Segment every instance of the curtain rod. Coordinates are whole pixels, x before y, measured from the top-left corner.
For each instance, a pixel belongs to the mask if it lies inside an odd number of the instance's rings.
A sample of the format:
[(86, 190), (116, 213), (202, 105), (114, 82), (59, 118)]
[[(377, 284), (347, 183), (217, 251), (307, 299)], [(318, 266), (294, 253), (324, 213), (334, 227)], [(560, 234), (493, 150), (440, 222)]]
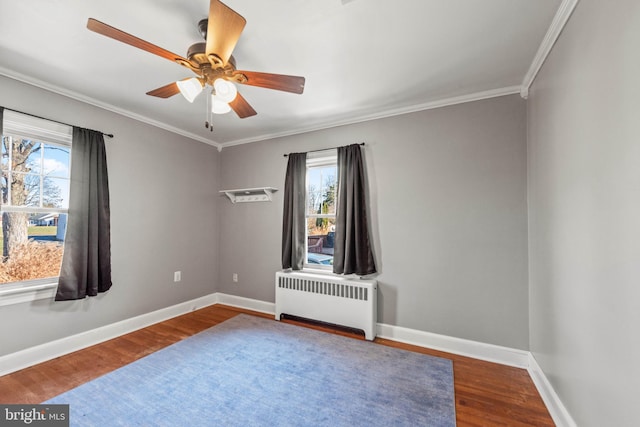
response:
[[(36, 115), (13, 109), (5, 107), (3, 109), (7, 110), (22, 114), (36, 118), (46, 120), (60, 124), (68, 126), (75, 127), (75, 126), (67, 123), (56, 120), (54, 120)], [(112, 138), (115, 136), (112, 134), (105, 133), (100, 131), (96, 131), (107, 137)]]
[[(311, 153), (316, 152), (325, 151), (340, 148), (338, 147), (331, 147), (329, 148), (314, 150), (307, 151), (307, 153)], [(366, 143), (362, 142), (356, 145), (364, 146), (365, 144)], [(282, 156), (287, 157), (288, 157), (289, 154), (285, 154)]]

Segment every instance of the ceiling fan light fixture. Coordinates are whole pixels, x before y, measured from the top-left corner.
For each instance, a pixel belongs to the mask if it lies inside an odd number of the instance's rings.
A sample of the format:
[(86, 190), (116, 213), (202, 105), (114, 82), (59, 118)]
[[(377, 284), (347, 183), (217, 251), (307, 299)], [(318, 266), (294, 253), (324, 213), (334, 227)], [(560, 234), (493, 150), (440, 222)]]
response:
[(232, 102), (236, 98), (237, 94), (237, 90), (236, 86), (232, 83), (228, 81), (221, 78), (219, 78), (214, 81), (214, 86), (216, 99), (218, 99), (223, 102), (227, 103)]
[(181, 80), (176, 82), (180, 92), (188, 102), (192, 103), (195, 99), (203, 90), (203, 84), (200, 79), (193, 77), (195, 78), (190, 78)]
[(219, 97), (220, 96), (214, 95), (212, 93), (211, 99), (212, 97), (212, 105), (211, 109), (212, 113), (217, 114), (225, 114), (231, 111), (231, 109), (230, 105), (226, 102), (222, 101)]

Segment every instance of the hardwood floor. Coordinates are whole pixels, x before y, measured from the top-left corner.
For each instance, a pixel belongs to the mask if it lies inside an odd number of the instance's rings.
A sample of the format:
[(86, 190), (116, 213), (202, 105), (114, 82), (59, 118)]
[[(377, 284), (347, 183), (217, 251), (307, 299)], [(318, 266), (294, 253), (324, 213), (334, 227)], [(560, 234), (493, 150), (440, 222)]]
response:
[[(222, 305), (214, 305), (151, 326), (76, 352), (0, 377), (0, 402), (5, 404), (16, 403), (39, 403), (118, 368), (241, 313), (245, 313), (267, 318), (272, 316)], [(383, 339), (377, 338), (379, 344), (446, 358), (453, 360), (456, 404), (457, 426), (554, 426), (553, 422), (527, 371), (519, 369)], [(359, 339), (363, 336), (329, 327), (292, 320), (286, 322)]]

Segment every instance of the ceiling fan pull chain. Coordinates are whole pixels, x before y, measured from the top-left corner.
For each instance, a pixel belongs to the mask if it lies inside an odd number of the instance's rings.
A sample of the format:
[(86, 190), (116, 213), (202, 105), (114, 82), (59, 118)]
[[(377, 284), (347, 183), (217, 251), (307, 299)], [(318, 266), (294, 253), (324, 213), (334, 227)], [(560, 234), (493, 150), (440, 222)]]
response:
[(211, 94), (212, 95), (208, 97), (207, 106), (207, 114), (209, 115), (210, 119), (210, 126), (209, 128), (212, 133), (213, 129), (213, 101), (215, 93), (215, 89), (212, 88)]
[(206, 111), (205, 124), (205, 128), (210, 128), (209, 118), (210, 112), (209, 114), (210, 109), (209, 100), (210, 102), (209, 97), (207, 97), (206, 102)]

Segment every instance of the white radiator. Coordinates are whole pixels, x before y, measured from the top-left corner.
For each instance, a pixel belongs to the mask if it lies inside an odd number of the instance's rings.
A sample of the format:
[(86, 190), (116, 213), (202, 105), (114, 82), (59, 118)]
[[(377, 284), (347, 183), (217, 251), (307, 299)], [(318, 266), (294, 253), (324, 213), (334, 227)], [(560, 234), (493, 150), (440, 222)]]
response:
[(297, 272), (277, 272), (275, 279), (275, 317), (278, 321), (283, 313), (299, 317), (340, 325), (363, 330), (367, 340), (374, 340), (376, 333), (377, 311), (377, 281), (371, 280), (346, 279), (338, 277), (330, 277), (307, 273)]

